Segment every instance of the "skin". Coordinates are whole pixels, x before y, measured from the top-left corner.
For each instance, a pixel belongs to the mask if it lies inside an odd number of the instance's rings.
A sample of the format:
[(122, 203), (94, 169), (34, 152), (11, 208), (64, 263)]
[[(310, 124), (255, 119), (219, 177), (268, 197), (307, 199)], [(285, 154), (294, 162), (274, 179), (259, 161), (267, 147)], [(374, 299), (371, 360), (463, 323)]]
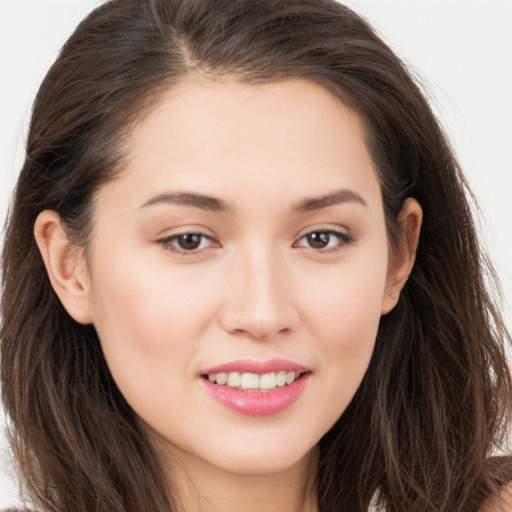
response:
[(484, 506), (480, 512), (512, 512), (512, 482), (510, 482), (501, 492), (500, 496), (491, 498)]
[[(421, 225), (421, 208), (415, 200), (406, 200), (400, 218), (406, 241), (391, 250), (387, 236), (380, 189), (373, 163), (367, 151), (358, 117), (319, 85), (299, 79), (263, 85), (251, 85), (193, 77), (170, 89), (133, 132), (127, 166), (118, 178), (101, 188), (95, 200), (95, 223), (86, 258), (68, 243), (56, 212), (41, 212), (34, 231), (53, 286), (68, 312), (80, 323), (94, 323), (114, 379), (146, 428), (178, 490), (185, 510), (220, 511), (316, 511), (316, 497), (311, 485), (317, 455), (315, 445), (345, 410), (362, 380), (372, 354), (380, 317), (394, 307), (413, 264)], [(206, 392), (200, 375), (204, 369), (241, 358), (263, 361), (278, 357), (304, 365), (312, 372), (299, 399), (284, 410), (271, 416), (249, 417), (224, 407)], [(220, 199), (226, 207), (222, 212), (162, 199), (162, 195), (181, 191)], [(200, 246), (184, 254), (176, 235), (202, 233)], [(303, 203), (347, 190), (333, 204)], [(310, 233), (323, 233), (328, 245), (312, 247)]]

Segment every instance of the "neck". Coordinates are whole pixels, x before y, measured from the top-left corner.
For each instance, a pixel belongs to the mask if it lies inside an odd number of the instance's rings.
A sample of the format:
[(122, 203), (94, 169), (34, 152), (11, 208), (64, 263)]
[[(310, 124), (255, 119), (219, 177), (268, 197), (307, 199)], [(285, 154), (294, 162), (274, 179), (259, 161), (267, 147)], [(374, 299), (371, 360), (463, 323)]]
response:
[(185, 512), (194, 511), (211, 512), (262, 512), (318, 512), (315, 483), (315, 471), (317, 463), (317, 453), (315, 449), (292, 466), (282, 471), (266, 474), (236, 474), (212, 467), (203, 461), (197, 459), (189, 460), (181, 454), (177, 461), (174, 453), (170, 477), (173, 484), (174, 491), (179, 497), (180, 511)]

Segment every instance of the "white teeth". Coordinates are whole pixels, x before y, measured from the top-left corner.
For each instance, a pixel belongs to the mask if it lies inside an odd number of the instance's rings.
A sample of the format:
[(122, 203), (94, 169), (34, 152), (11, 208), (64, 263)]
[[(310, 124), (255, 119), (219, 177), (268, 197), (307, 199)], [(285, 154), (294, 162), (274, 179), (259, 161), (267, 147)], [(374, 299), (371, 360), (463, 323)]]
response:
[(262, 375), (261, 374), (260, 381), (260, 389), (266, 389), (264, 390), (274, 389), (276, 386), (276, 374), (274, 373), (270, 373)]
[(281, 371), (276, 374), (276, 385), (280, 387), (282, 387), (286, 385), (286, 371)]
[(288, 372), (284, 371), (280, 371), (260, 375), (252, 373), (243, 373), (235, 372), (211, 374), (208, 375), (208, 380), (219, 385), (226, 385), (233, 388), (237, 388), (247, 390), (270, 390), (293, 383), (299, 375), (293, 371)]
[(226, 373), (217, 373), (216, 376), (216, 383), (220, 385), (224, 385), (227, 383), (228, 379), (228, 374)]
[(260, 388), (260, 378), (257, 374), (249, 373), (243, 373), (241, 376), (241, 380), (240, 387), (243, 389), (258, 389), (259, 386)]
[(227, 385), (230, 387), (240, 387), (241, 381), (241, 377), (240, 373), (236, 372), (231, 372), (229, 373), (228, 374)]
[(296, 378), (296, 373), (293, 371), (286, 373), (286, 384), (291, 384)]

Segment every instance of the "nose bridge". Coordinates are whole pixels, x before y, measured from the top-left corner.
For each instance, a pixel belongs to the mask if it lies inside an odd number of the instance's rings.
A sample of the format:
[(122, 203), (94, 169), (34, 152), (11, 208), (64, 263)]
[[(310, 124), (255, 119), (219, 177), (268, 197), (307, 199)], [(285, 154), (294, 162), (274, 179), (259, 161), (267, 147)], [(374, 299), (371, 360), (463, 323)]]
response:
[(278, 333), (288, 332), (294, 328), (298, 315), (293, 303), (286, 265), (278, 251), (270, 243), (264, 244), (251, 244), (239, 252), (234, 263), (232, 289), (229, 302), (226, 306), (225, 317), (225, 327), (230, 331), (244, 332), (255, 338), (262, 339)]

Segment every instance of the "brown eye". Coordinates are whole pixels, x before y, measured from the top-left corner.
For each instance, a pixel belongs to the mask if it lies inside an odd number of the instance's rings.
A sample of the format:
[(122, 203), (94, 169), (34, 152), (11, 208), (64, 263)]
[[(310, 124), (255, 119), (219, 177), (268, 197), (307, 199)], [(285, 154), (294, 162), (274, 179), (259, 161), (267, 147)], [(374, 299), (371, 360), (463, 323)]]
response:
[(310, 247), (316, 249), (323, 249), (328, 246), (330, 241), (333, 236), (332, 233), (326, 232), (313, 232), (306, 235), (307, 242)]
[(320, 230), (316, 231), (312, 231), (302, 236), (294, 245), (296, 247), (306, 247), (321, 252), (328, 252), (335, 251), (342, 248), (353, 241), (351, 237), (341, 232), (334, 230)]
[(219, 247), (219, 242), (206, 234), (195, 232), (188, 232), (167, 237), (157, 240), (157, 244), (161, 246), (165, 249), (178, 254), (187, 255), (194, 255), (200, 253), (202, 250), (210, 248)]
[(176, 238), (176, 242), (179, 247), (184, 250), (188, 250), (188, 251), (197, 249), (201, 244), (202, 239), (204, 235), (197, 233), (186, 233), (188, 234), (181, 235)]

